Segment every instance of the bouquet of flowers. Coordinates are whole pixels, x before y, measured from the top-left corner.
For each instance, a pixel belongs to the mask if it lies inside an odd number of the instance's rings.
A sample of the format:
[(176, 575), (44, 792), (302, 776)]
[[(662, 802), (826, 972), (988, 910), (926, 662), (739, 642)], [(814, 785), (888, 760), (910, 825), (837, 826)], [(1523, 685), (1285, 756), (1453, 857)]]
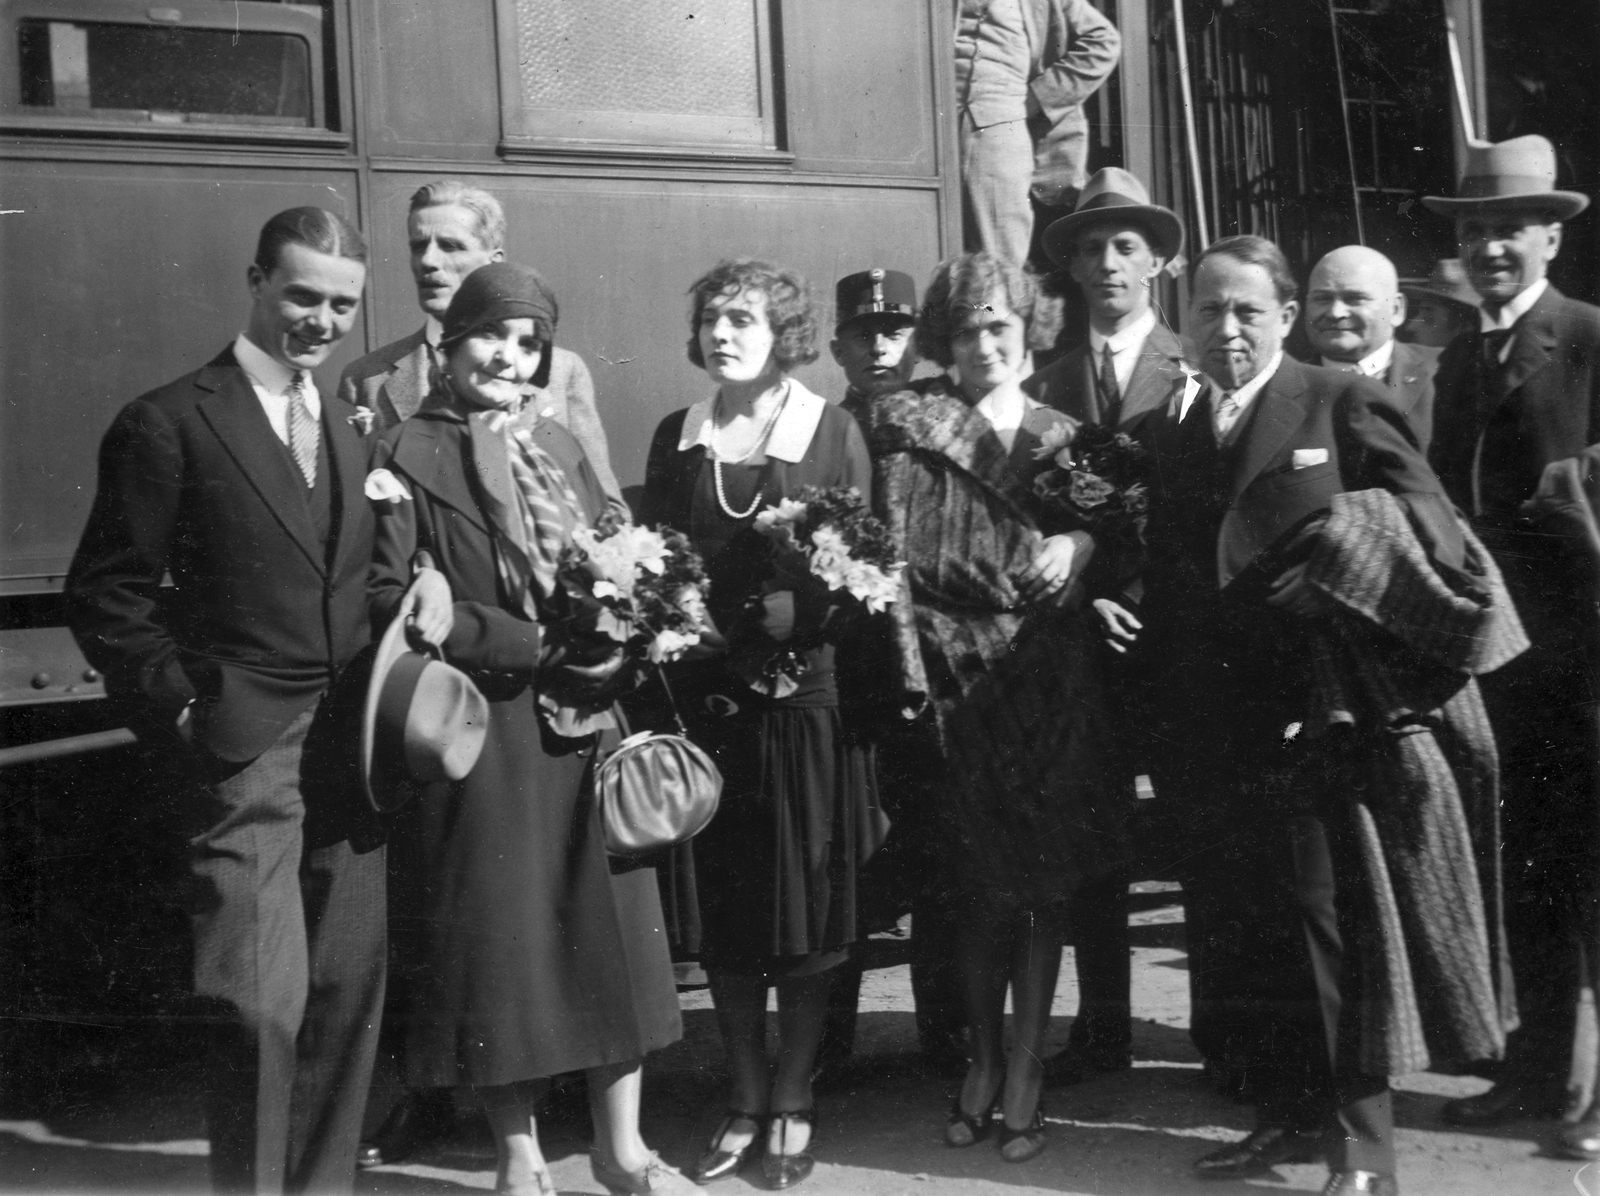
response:
[(652, 667), (678, 659), (699, 640), (707, 623), (706, 600), (710, 588), (702, 561), (683, 534), (667, 527), (652, 529), (629, 523), (609, 512), (594, 528), (577, 527), (557, 567), (554, 636), (581, 634), (590, 642), (610, 640), (619, 651), (609, 653), (604, 670), (574, 669), (567, 685), (557, 681), (541, 686), (540, 703), (552, 713), (551, 725), (562, 735), (581, 736), (610, 725), (609, 703), (638, 687)]
[(1145, 482), (1149, 451), (1126, 433), (1067, 417), (1044, 433), (1034, 459), (1053, 463), (1036, 476), (1033, 488), (1047, 506), (1071, 519), (1096, 536), (1140, 543), (1148, 516), (1148, 490)]
[(811, 590), (831, 607), (821, 626), (811, 634), (799, 636), (760, 662), (759, 668), (741, 670), (752, 687), (779, 699), (795, 691), (804, 668), (803, 653), (835, 636), (856, 614), (880, 614), (897, 599), (904, 562), (897, 562), (886, 526), (871, 514), (859, 490), (854, 487), (804, 487), (798, 499), (784, 499), (756, 516), (753, 529), (772, 543), (775, 587)]

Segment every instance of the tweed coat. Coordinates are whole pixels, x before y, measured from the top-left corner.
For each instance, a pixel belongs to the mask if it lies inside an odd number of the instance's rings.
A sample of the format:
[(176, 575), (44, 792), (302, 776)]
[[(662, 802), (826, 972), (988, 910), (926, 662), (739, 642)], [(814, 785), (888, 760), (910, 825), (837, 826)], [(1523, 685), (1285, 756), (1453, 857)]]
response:
[(1105, 732), (1093, 637), (1079, 611), (1027, 610), (1014, 580), (1030, 563), (1042, 536), (1069, 529), (1042, 508), (1031, 482), (1043, 464), (1032, 459), (1042, 433), (1064, 417), (1040, 404), (1031, 407), (1008, 452), (985, 418), (967, 404), (946, 377), (874, 401), (870, 409), (869, 446), (874, 462), (874, 504), (906, 562), (906, 595), (893, 607), (903, 689), (924, 695), (933, 707), (947, 770), (938, 788), (957, 908), (994, 912), (1058, 909), (1082, 882), (1122, 862), (1123, 803), (1103, 782), (1101, 753)]
[(1315, 681), (1309, 733), (1340, 739), (1350, 768), (1346, 795), (1329, 816), (1349, 820), (1362, 865), (1354, 886), (1369, 933), (1357, 937), (1361, 978), (1360, 1007), (1359, 1069), (1365, 1074), (1406, 1074), (1440, 1062), (1499, 1058), (1517, 1018), (1503, 922), (1496, 745), (1475, 677), (1497, 669), (1526, 649), (1527, 641), (1493, 559), (1470, 532), (1465, 533), (1467, 558), (1463, 572), (1435, 570), (1395, 497), (1381, 489), (1336, 494), (1307, 569), (1313, 584), (1334, 599), (1334, 614), (1313, 632)]

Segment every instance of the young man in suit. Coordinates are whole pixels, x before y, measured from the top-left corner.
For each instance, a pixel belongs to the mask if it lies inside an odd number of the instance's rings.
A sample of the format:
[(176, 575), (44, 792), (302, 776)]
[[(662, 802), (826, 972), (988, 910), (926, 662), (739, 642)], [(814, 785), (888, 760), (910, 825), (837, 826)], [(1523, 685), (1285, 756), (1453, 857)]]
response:
[[(366, 581), (372, 557), (373, 519), (363, 488), (367, 458), (354, 407), (319, 394), (312, 374), (353, 326), (363, 293), (366, 251), (359, 232), (336, 214), (310, 207), (281, 212), (265, 224), (247, 278), (252, 304), (245, 331), (203, 368), (135, 400), (121, 411), (101, 446), (98, 494), (66, 583), (68, 618), (81, 647), (170, 773), (170, 803), (161, 813), (188, 845), (195, 991), (215, 1009), (206, 1099), (216, 1189), (264, 1193), (349, 1191), (385, 986), (384, 832), (363, 799), (356, 767), (356, 725), (337, 697), (341, 676), (369, 640)], [(438, 638), (449, 617), (448, 593), (426, 613), (428, 631)]]
[(1391, 1099), (1386, 1076), (1365, 1073), (1355, 1051), (1363, 1009), (1350, 970), (1361, 952), (1355, 914), (1361, 867), (1345, 831), (1349, 796), (1330, 781), (1346, 763), (1299, 731), (1310, 716), (1312, 689), (1310, 628), (1327, 601), (1307, 580), (1299, 532), (1342, 491), (1380, 487), (1396, 495), (1435, 559), (1459, 568), (1464, 549), (1446, 497), (1384, 391), (1368, 379), (1299, 364), (1282, 350), (1297, 313), (1295, 281), (1281, 250), (1261, 237), (1229, 237), (1207, 248), (1195, 269), (1189, 325), (1208, 385), (1165, 409), (1147, 440), (1154, 452), (1143, 621), (1136, 642), (1150, 672), (1157, 730), (1168, 745), (1153, 778), (1181, 804), (1194, 849), (1183, 879), (1197, 957), (1228, 980), (1208, 1017), (1226, 1033), (1229, 1061), (1247, 1071), (1258, 1111), (1253, 1133), (1196, 1161), (1200, 1176), (1240, 1178), (1328, 1151), (1331, 1195), (1396, 1192)]
[[(1140, 439), (1147, 419), (1178, 399), (1188, 378), (1178, 337), (1160, 323), (1152, 301), (1152, 284), (1183, 247), (1182, 224), (1172, 211), (1151, 203), (1144, 185), (1128, 171), (1110, 166), (1097, 172), (1083, 189), (1073, 212), (1053, 222), (1043, 236), (1045, 251), (1082, 289), (1090, 315), (1089, 340), (1022, 383), (1027, 394), (1081, 421), (1107, 425)], [(1080, 988), (1080, 1004), (1065, 1049), (1045, 1062), (1046, 1083), (1058, 1086), (1131, 1066), (1131, 962), (1128, 923), (1130, 873), (1121, 869), (1085, 888), (1074, 909), (1074, 956)], [(1143, 693), (1121, 660), (1107, 671), (1111, 694), (1117, 705), (1119, 782), (1131, 794), (1136, 775), (1148, 772)], [(1095, 603), (1115, 652), (1124, 657), (1139, 628), (1137, 562), (1121, 563)]]
[[(1588, 207), (1586, 195), (1555, 189), (1555, 150), (1543, 137), (1530, 135), (1471, 150), (1458, 197), (1425, 197), (1429, 209), (1455, 220), (1461, 264), (1481, 300), (1478, 329), (1456, 339), (1440, 357), (1433, 463), (1451, 496), (1496, 558), (1534, 647), (1482, 683), (1500, 754), (1508, 937), (1522, 1023), (1511, 1039), (1500, 1080), (1488, 1093), (1447, 1103), (1443, 1116), (1457, 1124), (1486, 1125), (1520, 1117), (1550, 1117), (1566, 1112), (1584, 941), (1594, 950), (1595, 865), (1600, 833), (1595, 817), (1597, 594), (1584, 520), (1575, 518), (1600, 432), (1600, 308), (1566, 298), (1548, 283), (1547, 270), (1561, 248), (1563, 224)], [(1561, 1131), (1564, 1152), (1600, 1159), (1600, 1110)], [(1578, 484), (1571, 506), (1546, 501), (1568, 469)]]
[[(504, 259), (505, 217), (499, 201), (487, 192), (450, 178), (427, 183), (411, 196), (407, 224), (411, 268), (425, 322), (420, 329), (347, 365), (339, 382), (339, 396), (347, 402), (376, 412), (375, 431), (382, 432), (416, 413), (429, 392), (434, 368), (438, 365), (438, 342), (442, 317), (461, 282), (478, 267)], [(596, 407), (592, 380), (582, 359), (567, 349), (555, 347), (538, 383), (548, 388), (548, 409), (540, 413), (573, 431), (609, 495), (620, 504), (622, 491), (610, 467), (607, 439)]]
[(1355, 245), (1338, 248), (1324, 256), (1312, 270), (1308, 284), (1305, 317), (1305, 331), (1323, 366), (1362, 374), (1388, 386), (1394, 405), (1405, 415), (1424, 454), (1427, 450), (1433, 429), (1434, 377), (1439, 355), (1438, 349), (1395, 341), (1395, 333), (1407, 320), (1407, 299), (1400, 289), (1397, 272), (1388, 257), (1364, 246)]

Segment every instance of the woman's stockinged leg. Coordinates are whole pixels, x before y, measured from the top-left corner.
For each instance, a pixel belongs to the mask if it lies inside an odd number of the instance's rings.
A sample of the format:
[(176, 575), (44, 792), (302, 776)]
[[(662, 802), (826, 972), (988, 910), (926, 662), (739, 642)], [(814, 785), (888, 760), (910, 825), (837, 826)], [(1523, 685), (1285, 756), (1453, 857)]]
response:
[[(762, 978), (713, 970), (708, 972), (709, 985), (727, 1058), (730, 1076), (729, 1108), (755, 1115), (764, 1115), (769, 1109), (771, 1077), (766, 1054), (766, 983)], [(738, 1120), (731, 1123), (721, 1142), (722, 1150), (738, 1152), (751, 1142), (759, 1128), (753, 1122)]]
[(1035, 920), (1025, 915), (1025, 921), (1011, 936), (1010, 974), (1013, 1005), (1012, 1045), (1007, 1066), (1003, 1110), (1007, 1127), (1014, 1130), (1028, 1128), (1038, 1104), (1043, 1082), (1042, 1053), (1049, 1024), (1063, 948), (1057, 936), (1041, 932)]
[(1004, 1071), (1004, 1005), (1012, 949), (1008, 934), (1002, 925), (964, 924), (957, 928), (956, 948), (970, 1036), (971, 1060), (959, 1099), (962, 1111), (971, 1116), (982, 1116), (994, 1101)]
[(538, 1085), (531, 1083), (477, 1087), (476, 1092), (487, 1117), (496, 1143), (497, 1157), (496, 1192), (524, 1196), (543, 1196), (554, 1191), (537, 1137), (537, 1126), (533, 1111)]
[[(777, 1113), (809, 1110), (813, 1105), (811, 1078), (827, 1014), (829, 996), (834, 978), (830, 970), (813, 975), (780, 980), (777, 985), (779, 1017), (779, 1056), (771, 1092), (770, 1111)], [(811, 1126), (805, 1122), (791, 1121), (784, 1130), (783, 1153), (792, 1154), (804, 1153), (809, 1144)], [(774, 1124), (768, 1144), (776, 1143), (779, 1131)]]
[(639, 1132), (639, 1113), (642, 1090), (642, 1062), (634, 1061), (591, 1068), (586, 1071), (589, 1100), (595, 1135), (595, 1149), (602, 1161), (626, 1172), (637, 1172), (649, 1162), (650, 1152)]

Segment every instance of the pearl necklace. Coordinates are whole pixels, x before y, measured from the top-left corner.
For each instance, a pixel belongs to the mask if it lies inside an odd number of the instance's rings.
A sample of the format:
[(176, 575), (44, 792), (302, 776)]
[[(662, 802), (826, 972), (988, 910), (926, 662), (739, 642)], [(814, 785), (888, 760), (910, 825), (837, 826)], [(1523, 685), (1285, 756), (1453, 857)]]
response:
[[(725, 514), (736, 521), (752, 517), (763, 500), (763, 487), (759, 485), (749, 507), (743, 512), (735, 510), (729, 502), (726, 495), (722, 470), (723, 459), (715, 444), (716, 426), (714, 413), (712, 431), (709, 446), (713, 462), (714, 482), (715, 493), (720, 507)], [(743, 464), (756, 454), (766, 442), (787, 404), (789, 393), (786, 383), (784, 393), (749, 449), (740, 457), (729, 460), (729, 464)], [(717, 410), (721, 410), (721, 398), (719, 393), (716, 403)]]

